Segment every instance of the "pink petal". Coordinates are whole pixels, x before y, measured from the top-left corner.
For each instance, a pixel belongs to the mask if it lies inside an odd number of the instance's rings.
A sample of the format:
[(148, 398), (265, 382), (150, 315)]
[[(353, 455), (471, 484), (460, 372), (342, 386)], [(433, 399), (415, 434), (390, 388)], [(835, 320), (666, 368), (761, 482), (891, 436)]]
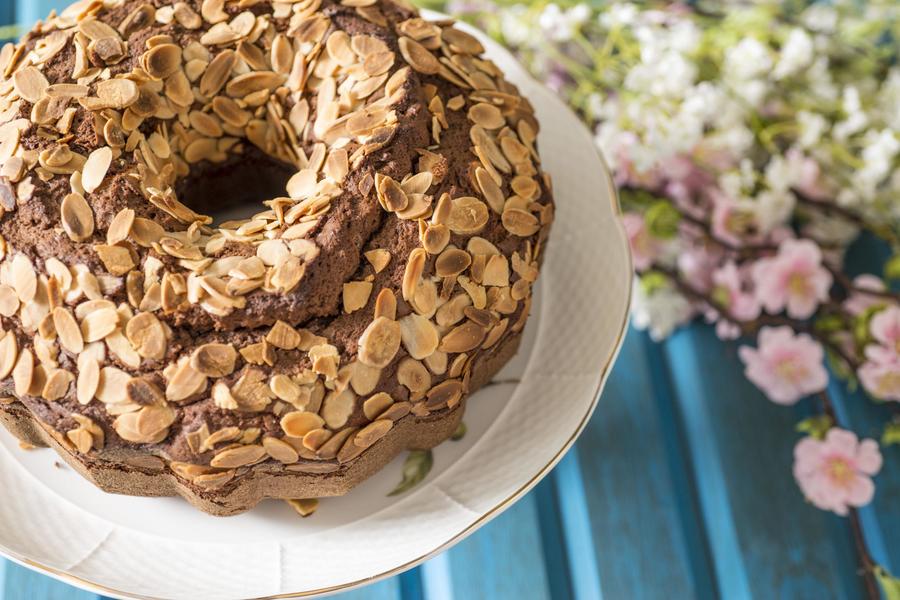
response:
[(875, 490), (874, 484), (870, 478), (863, 476), (856, 476), (847, 491), (847, 503), (857, 507), (867, 505), (873, 498)]
[(869, 475), (875, 475), (880, 471), (883, 462), (883, 458), (879, 450), (878, 443), (870, 439), (865, 439), (859, 445), (856, 456), (855, 465), (858, 470)]

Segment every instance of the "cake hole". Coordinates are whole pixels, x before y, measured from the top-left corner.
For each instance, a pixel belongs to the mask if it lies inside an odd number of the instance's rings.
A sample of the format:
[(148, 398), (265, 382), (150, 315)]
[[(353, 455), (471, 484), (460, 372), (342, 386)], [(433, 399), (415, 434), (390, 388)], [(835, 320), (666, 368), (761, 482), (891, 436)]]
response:
[(176, 192), (181, 202), (195, 211), (213, 217), (213, 227), (227, 221), (246, 219), (267, 209), (262, 203), (267, 200), (285, 196), (287, 182), (296, 171), (295, 167), (272, 158), (254, 147), (219, 164), (209, 163), (195, 165), (192, 173), (180, 182)]

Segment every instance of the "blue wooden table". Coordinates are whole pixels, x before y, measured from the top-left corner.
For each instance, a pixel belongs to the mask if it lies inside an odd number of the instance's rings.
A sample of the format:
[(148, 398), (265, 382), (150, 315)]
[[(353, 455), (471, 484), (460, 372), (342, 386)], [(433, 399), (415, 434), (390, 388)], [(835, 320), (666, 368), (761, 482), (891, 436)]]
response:
[[(631, 331), (597, 411), (575, 448), (533, 492), (461, 544), (408, 573), (338, 597), (346, 599), (403, 600), (500, 599), (649, 599), (728, 598), (853, 599), (865, 597), (849, 520), (821, 512), (807, 505), (791, 477), (792, 450), (798, 436), (793, 430), (796, 421), (812, 412), (803, 402), (791, 410), (769, 403), (744, 378), (734, 345), (722, 345), (708, 327), (697, 325), (681, 331), (663, 344), (653, 344), (645, 334)], [(900, 572), (900, 476), (878, 475), (875, 502), (860, 511), (860, 523), (873, 559), (895, 573)], [(0, 559), (0, 600), (92, 600), (96, 597)], [(832, 393), (842, 419), (859, 432), (878, 438), (884, 410), (834, 385)], [(31, 23), (65, 2), (42, 0), (0, 0), (0, 18), (7, 23)], [(886, 466), (900, 465), (900, 447), (883, 448)], [(871, 250), (858, 263), (878, 261)]]

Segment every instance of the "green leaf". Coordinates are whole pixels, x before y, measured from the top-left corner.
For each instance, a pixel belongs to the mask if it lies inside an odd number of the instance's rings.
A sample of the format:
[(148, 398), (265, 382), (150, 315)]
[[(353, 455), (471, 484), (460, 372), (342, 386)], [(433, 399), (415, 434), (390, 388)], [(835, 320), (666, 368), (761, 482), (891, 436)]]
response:
[(839, 331), (844, 328), (844, 320), (838, 314), (832, 314), (823, 316), (817, 319), (814, 324), (816, 330), (825, 333), (830, 333)]
[(403, 493), (411, 489), (423, 481), (430, 471), (433, 465), (433, 456), (431, 450), (414, 450), (409, 453), (403, 467), (403, 478), (396, 488), (387, 495), (390, 496), (395, 496)]
[(642, 290), (647, 297), (651, 296), (658, 290), (669, 287), (670, 284), (669, 279), (666, 275), (658, 271), (648, 271), (640, 276), (640, 284)]
[(900, 280), (900, 254), (897, 254), (889, 259), (885, 265), (884, 270), (885, 279)]
[(831, 417), (823, 414), (811, 417), (803, 420), (796, 425), (796, 431), (805, 433), (814, 438), (820, 440), (824, 439), (827, 432), (833, 425), (834, 423)]
[(467, 427), (465, 423), (461, 421), (459, 425), (450, 438), (451, 441), (458, 441), (462, 440), (465, 436), (467, 432)]
[(681, 220), (681, 214), (667, 201), (658, 201), (651, 206), (645, 213), (645, 219), (649, 232), (655, 237), (662, 239), (673, 239), (677, 234), (678, 230), (678, 226)]
[(883, 567), (877, 566), (874, 570), (874, 574), (883, 593), (884, 600), (900, 600), (900, 579), (891, 576)]
[(884, 446), (895, 444), (900, 444), (900, 422), (895, 422), (893, 423), (889, 423), (885, 425), (881, 438), (881, 444)]

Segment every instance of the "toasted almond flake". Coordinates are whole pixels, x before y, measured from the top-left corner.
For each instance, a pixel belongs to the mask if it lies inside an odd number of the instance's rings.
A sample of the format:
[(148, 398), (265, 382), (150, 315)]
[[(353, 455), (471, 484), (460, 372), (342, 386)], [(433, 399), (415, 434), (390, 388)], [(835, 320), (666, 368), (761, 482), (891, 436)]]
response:
[(162, 324), (155, 315), (149, 312), (141, 312), (128, 320), (125, 329), (125, 334), (133, 349), (142, 357), (158, 361), (164, 357), (167, 345), (165, 331)]
[(30, 302), (35, 296), (37, 292), (37, 276), (30, 260), (23, 254), (18, 254), (13, 258), (11, 266), (12, 284), (21, 302), (26, 303)]
[(290, 74), (294, 59), (294, 51), (290, 41), (284, 34), (278, 34), (272, 42), (271, 57), (272, 68), (277, 72), (285, 74)]
[(408, 301), (412, 299), (424, 273), (425, 263), (427, 259), (427, 252), (422, 248), (415, 248), (410, 253), (402, 281), (402, 295), (404, 299)]
[(463, 392), (462, 384), (459, 380), (449, 379), (435, 386), (428, 391), (427, 396), (426, 408), (433, 410), (448, 406), (454, 406), (460, 399)]
[(378, 180), (378, 199), (384, 209), (392, 212), (401, 211), (406, 208), (409, 202), (407, 195), (396, 181), (387, 176), (381, 176), (377, 178)]
[(381, 272), (389, 263), (391, 259), (391, 252), (385, 249), (376, 249), (364, 253), (366, 259), (372, 266), (376, 274)]
[(13, 332), (6, 332), (0, 340), (0, 379), (5, 379), (12, 371), (17, 361), (18, 355), (18, 347), (16, 337)]
[(319, 503), (319, 499), (289, 499), (285, 501), (302, 517), (305, 518), (310, 516), (318, 509)]
[(52, 312), (53, 321), (61, 346), (71, 354), (78, 354), (84, 349), (84, 342), (79, 325), (70, 311), (62, 307), (57, 307)]
[(145, 71), (153, 78), (159, 80), (165, 79), (174, 74), (180, 69), (182, 61), (182, 50), (178, 45), (172, 44), (160, 44), (152, 48), (143, 54), (141, 61)]
[(141, 96), (140, 90), (136, 83), (128, 79), (118, 78), (108, 80), (99, 82), (96, 87), (96, 94), (102, 106), (115, 109), (124, 109), (133, 105), (138, 102)]
[(440, 71), (441, 65), (437, 58), (427, 49), (417, 42), (407, 37), (401, 37), (398, 41), (400, 50), (403, 57), (410, 66), (415, 70), (423, 74), (432, 75), (436, 74)]
[(128, 208), (124, 208), (118, 212), (112, 221), (107, 231), (107, 244), (112, 245), (124, 240), (128, 237), (135, 219), (135, 210)]
[(359, 360), (369, 366), (383, 368), (390, 364), (399, 349), (401, 338), (400, 325), (395, 321), (379, 316), (365, 330), (359, 340)]
[(113, 275), (124, 275), (134, 267), (135, 263), (131, 253), (128, 248), (118, 245), (107, 245), (95, 245), (94, 249), (100, 259), (103, 263), (109, 273)]
[(440, 343), (439, 349), (450, 354), (468, 352), (475, 349), (481, 344), (485, 337), (486, 333), (483, 327), (471, 321), (469, 321), (456, 327), (443, 336)]
[(103, 183), (111, 163), (113, 155), (111, 147), (102, 147), (93, 151), (88, 157), (82, 173), (82, 187), (88, 193), (93, 193)]
[(411, 357), (418, 360), (428, 357), (437, 349), (439, 342), (439, 335), (437, 330), (430, 320), (412, 312), (398, 321), (401, 328), (401, 339), (404, 346)]
[(94, 229), (94, 217), (91, 209), (84, 197), (76, 193), (66, 195), (61, 204), (61, 220), (63, 228), (70, 239), (77, 242), (85, 241), (92, 236)]
[(473, 234), (477, 233), (487, 224), (489, 217), (488, 209), (485, 203), (473, 197), (467, 196), (456, 198), (451, 200), (451, 209), (446, 224), (453, 233), (462, 234)]
[(503, 211), (502, 218), (502, 222), (506, 230), (511, 234), (522, 237), (528, 237), (535, 234), (540, 228), (540, 224), (537, 218), (532, 214), (524, 210), (516, 208), (507, 208)]
[(505, 125), (505, 120), (499, 108), (493, 105), (485, 103), (477, 103), (470, 108), (468, 112), (468, 117), (470, 121), (489, 130), (498, 129)]
[(365, 449), (370, 447), (376, 442), (385, 436), (393, 426), (393, 421), (386, 419), (379, 419), (360, 430), (353, 439), (353, 443), (357, 446)]
[(266, 341), (274, 347), (286, 350), (292, 350), (298, 347), (302, 340), (300, 333), (295, 329), (286, 323), (278, 320), (266, 336)]
[(482, 167), (477, 167), (475, 171), (476, 180), (481, 190), (483, 196), (494, 212), (501, 214), (503, 211), (505, 200), (501, 189), (494, 179), (487, 170)]
[(373, 286), (372, 282), (362, 281), (344, 283), (343, 289), (343, 304), (345, 313), (351, 313), (364, 307), (368, 302)]
[(144, 406), (157, 405), (165, 405), (165, 400), (163, 392), (152, 382), (144, 378), (138, 377), (130, 379), (127, 384), (125, 390), (127, 398), (133, 403)]
[(435, 274), (440, 277), (449, 277), (458, 275), (465, 272), (472, 263), (472, 257), (464, 250), (456, 248), (447, 248), (438, 256), (435, 262)]
[(88, 430), (82, 428), (78, 428), (66, 432), (66, 436), (80, 453), (85, 454), (91, 450), (93, 446), (93, 437)]
[(14, 289), (7, 285), (0, 285), (0, 315), (7, 317), (10, 317), (18, 311), (20, 304), (19, 299)]
[(75, 376), (71, 373), (63, 369), (55, 369), (49, 374), (41, 392), (41, 396), (48, 401), (56, 401), (62, 398), (67, 394), (70, 384), (75, 380)]
[(49, 83), (44, 75), (35, 67), (30, 66), (17, 70), (13, 77), (13, 83), (16, 91), (21, 98), (33, 104), (39, 101), (43, 96), (49, 86)]
[(129, 374), (115, 367), (106, 366), (100, 370), (99, 379), (95, 393), (98, 400), (107, 405), (126, 404), (128, 401), (126, 394), (126, 387), (131, 377)]
[(299, 459), (299, 455), (296, 449), (285, 441), (272, 437), (265, 437), (263, 440), (263, 446), (270, 457), (284, 464), (291, 464), (296, 463)]
[(18, 358), (12, 371), (15, 393), (20, 398), (28, 394), (31, 387), (35, 369), (34, 364), (33, 355), (29, 349), (24, 349), (19, 354)]
[(347, 422), (352, 414), (356, 404), (356, 398), (354, 393), (350, 389), (346, 389), (339, 393), (335, 392), (330, 393), (325, 399), (322, 406), (321, 413), (325, 422), (331, 430), (336, 430), (344, 426)]
[(392, 405), (394, 401), (389, 394), (382, 392), (369, 397), (363, 404), (363, 411), (366, 417), (370, 420), (374, 420)]
[(282, 429), (288, 437), (301, 438), (311, 431), (322, 427), (325, 423), (324, 419), (315, 413), (307, 412), (298, 411), (288, 413), (282, 417), (280, 424)]
[(221, 23), (228, 20), (228, 15), (224, 10), (225, 0), (203, 0), (201, 8), (201, 14), (206, 22), (213, 24)]
[(194, 369), (203, 374), (210, 377), (223, 377), (231, 374), (234, 370), (237, 356), (237, 352), (231, 344), (213, 343), (208, 343), (197, 348), (191, 356), (191, 365)]
[(183, 358), (177, 365), (167, 384), (165, 392), (166, 399), (171, 402), (180, 402), (186, 400), (203, 391), (206, 386), (207, 377), (203, 374), (192, 367), (189, 359)]
[(399, 363), (397, 374), (397, 379), (400, 384), (408, 388), (412, 394), (422, 394), (430, 388), (431, 384), (431, 375), (422, 363), (411, 358), (405, 358)]
[(247, 445), (226, 449), (220, 452), (210, 461), (210, 465), (217, 468), (237, 468), (257, 463), (264, 459), (267, 455), (265, 448), (260, 445)]
[(106, 307), (98, 309), (91, 312), (82, 319), (81, 326), (81, 332), (85, 342), (89, 343), (100, 340), (113, 332), (118, 327), (119, 313), (113, 308)]

